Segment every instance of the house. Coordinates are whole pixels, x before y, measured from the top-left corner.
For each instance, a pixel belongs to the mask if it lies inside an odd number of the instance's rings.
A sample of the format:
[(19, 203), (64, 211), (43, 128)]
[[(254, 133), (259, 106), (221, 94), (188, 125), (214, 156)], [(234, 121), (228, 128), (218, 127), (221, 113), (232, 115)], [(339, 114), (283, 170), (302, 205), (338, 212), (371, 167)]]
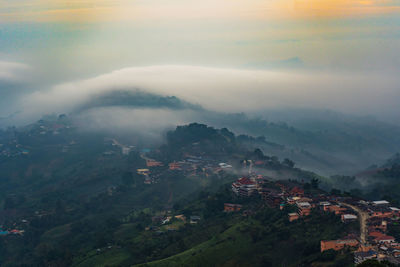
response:
[(253, 181), (246, 177), (239, 178), (236, 182), (232, 183), (232, 190), (236, 195), (244, 197), (248, 197), (251, 196), (257, 192), (257, 184)]
[(321, 252), (331, 249), (336, 250), (340, 250), (346, 247), (355, 247), (359, 245), (359, 242), (355, 239), (344, 239), (342, 240), (332, 240), (330, 241), (322, 240), (320, 244), (321, 244)]
[(342, 214), (341, 217), (342, 222), (345, 223), (357, 220), (358, 217), (356, 215), (350, 214)]
[(129, 147), (122, 146), (121, 149), (122, 154), (125, 155), (129, 155), (131, 151), (131, 148)]
[(306, 216), (310, 215), (311, 211), (311, 204), (308, 202), (297, 202), (296, 204), (299, 210), (299, 215), (302, 216)]
[(183, 214), (179, 214), (181, 215), (177, 215), (173, 217), (184, 222), (186, 222), (186, 218)]
[(14, 229), (9, 232), (11, 234), (18, 235), (16, 234), (22, 235), (24, 232), (24, 230), (20, 230)]
[(242, 209), (242, 205), (238, 204), (226, 203), (224, 203), (224, 212), (233, 212), (240, 211)]
[(196, 224), (201, 220), (200, 216), (190, 216), (190, 223), (192, 224)]
[(296, 203), (300, 198), (298, 197), (289, 197), (291, 196), (287, 197), (287, 203), (291, 205), (295, 205)]
[(323, 201), (319, 203), (320, 207), (323, 211), (327, 211), (330, 209), (327, 207), (331, 206), (331, 203), (327, 201)]
[(226, 163), (219, 163), (220, 168), (225, 169), (232, 168), (232, 166)]
[(354, 255), (354, 262), (355, 264), (359, 264), (365, 261), (370, 259), (374, 259), (377, 258), (378, 253), (377, 252), (373, 250), (368, 250), (370, 251), (365, 251), (355, 252)]
[(300, 218), (298, 217), (300, 217), (298, 213), (289, 213), (288, 216), (290, 222), (294, 221), (298, 219)]
[(137, 169), (137, 173), (140, 175), (146, 175), (146, 176), (150, 174), (150, 170), (148, 169)]
[(385, 235), (381, 235), (383, 236), (379, 236), (374, 239), (374, 242), (378, 244), (386, 244), (395, 243), (395, 238), (391, 236)]
[(304, 190), (296, 186), (294, 187), (293, 187), (289, 193), (292, 196), (303, 197), (304, 195)]
[(369, 236), (375, 238), (379, 237), (384, 236), (384, 234), (380, 232), (376, 231), (372, 231), (368, 233)]
[(371, 217), (387, 218), (391, 218), (393, 215), (393, 210), (385, 206), (374, 206), (373, 208), (369, 209), (370, 213), (369, 211)]
[(163, 163), (160, 162), (155, 160), (149, 159), (147, 160), (146, 161), (146, 166), (149, 167), (158, 167), (163, 166)]
[(358, 203), (364, 206), (365, 206), (369, 205), (369, 202), (364, 200), (359, 200)]
[(380, 200), (378, 201), (374, 201), (373, 200), (372, 205), (377, 206), (385, 206), (390, 204), (388, 201), (384, 200)]
[(387, 230), (387, 221), (377, 217), (372, 217), (374, 218), (370, 218), (369, 223), (370, 226), (368, 227), (369, 231), (374, 231), (379, 230), (383, 232), (386, 232)]
[(390, 207), (389, 209), (391, 210), (393, 217), (400, 217), (400, 209), (395, 207)]
[(338, 205), (330, 205), (332, 206), (328, 206), (327, 208), (330, 212), (334, 212), (336, 214), (334, 215), (339, 215), (344, 214), (344, 213), (347, 209), (344, 207), (342, 207)]
[(173, 163), (169, 163), (169, 169), (172, 170), (182, 170), (182, 168), (181, 163), (177, 162), (171, 162)]

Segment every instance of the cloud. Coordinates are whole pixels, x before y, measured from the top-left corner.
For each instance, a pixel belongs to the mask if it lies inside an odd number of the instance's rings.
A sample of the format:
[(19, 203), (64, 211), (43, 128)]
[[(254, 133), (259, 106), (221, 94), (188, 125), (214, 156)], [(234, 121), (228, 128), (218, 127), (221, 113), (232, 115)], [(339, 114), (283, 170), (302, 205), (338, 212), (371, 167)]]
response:
[(24, 94), (26, 89), (25, 86), (29, 81), (30, 67), (24, 64), (15, 62), (1, 61), (0, 59), (0, 123), (4, 121), (3, 117), (8, 117), (16, 111), (13, 110), (14, 104), (19, 95)]
[(166, 129), (172, 129), (179, 125), (190, 123), (200, 115), (194, 111), (172, 110), (160, 108), (140, 108), (118, 107), (103, 107), (86, 110), (74, 116), (74, 120), (81, 130), (110, 133), (116, 135), (126, 135), (132, 138), (141, 138), (142, 141), (151, 142), (160, 142), (162, 134)]
[(175, 96), (193, 104), (198, 104), (213, 111), (232, 112), (249, 112), (272, 108), (301, 107), (323, 108), (365, 114), (388, 112), (400, 112), (398, 105), (400, 94), (399, 90), (400, 78), (395, 75), (376, 73), (329, 73), (316, 71), (304, 72), (278, 72), (259, 70), (224, 69), (190, 66), (154, 66), (150, 67), (139, 67), (123, 69), (89, 79), (57, 85), (47, 91), (39, 91), (26, 95), (21, 99), (20, 104), (24, 114), (36, 115), (55, 112), (60, 113), (69, 113), (82, 106), (93, 98), (116, 91), (129, 91), (133, 92), (139, 90), (149, 93), (165, 96)]
[(29, 66), (21, 63), (2, 61), (0, 61), (0, 83), (9, 82), (13, 82), (11, 83), (18, 82), (24, 80), (23, 77), (23, 72), (29, 69)]

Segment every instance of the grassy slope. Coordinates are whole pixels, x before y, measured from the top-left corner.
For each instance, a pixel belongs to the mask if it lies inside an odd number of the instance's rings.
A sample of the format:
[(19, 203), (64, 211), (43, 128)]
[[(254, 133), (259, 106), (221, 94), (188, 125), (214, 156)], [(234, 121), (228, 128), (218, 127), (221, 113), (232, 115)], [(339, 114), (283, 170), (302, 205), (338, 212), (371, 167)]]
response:
[(162, 260), (152, 262), (147, 264), (139, 265), (140, 266), (213, 266), (211, 265), (223, 266), (227, 264), (230, 266), (252, 266), (252, 265), (242, 261), (241, 258), (250, 253), (252, 248), (251, 244), (251, 240), (249, 236), (239, 231), (240, 228), (243, 223), (238, 223), (219, 235), (209, 240), (179, 254)]
[[(281, 213), (279, 220), (275, 220), (276, 215), (272, 215), (268, 223), (252, 219), (244, 219), (236, 223), (223, 232), (202, 243), (176, 255), (160, 260), (150, 262), (145, 264), (137, 265), (141, 267), (148, 266), (266, 266), (298, 266), (301, 264), (320, 266), (331, 266), (335, 260), (341, 261), (339, 266), (350, 266), (351, 264), (347, 254), (343, 255), (338, 255), (326, 262), (320, 258), (319, 247), (319, 239), (325, 239), (338, 238), (340, 234), (345, 233), (344, 226), (333, 217), (316, 216), (309, 222), (300, 221), (288, 225)], [(331, 225), (324, 225), (324, 221)]]

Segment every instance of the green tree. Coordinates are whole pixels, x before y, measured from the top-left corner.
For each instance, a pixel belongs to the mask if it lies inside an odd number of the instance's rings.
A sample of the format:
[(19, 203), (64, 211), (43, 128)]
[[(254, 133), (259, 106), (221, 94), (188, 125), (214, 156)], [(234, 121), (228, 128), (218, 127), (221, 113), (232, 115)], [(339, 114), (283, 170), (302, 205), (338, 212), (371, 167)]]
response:
[(318, 189), (319, 185), (320, 182), (318, 178), (313, 178), (311, 181), (311, 187), (314, 189)]
[(287, 158), (285, 158), (283, 162), (283, 164), (291, 168), (294, 168), (295, 164), (293, 161)]

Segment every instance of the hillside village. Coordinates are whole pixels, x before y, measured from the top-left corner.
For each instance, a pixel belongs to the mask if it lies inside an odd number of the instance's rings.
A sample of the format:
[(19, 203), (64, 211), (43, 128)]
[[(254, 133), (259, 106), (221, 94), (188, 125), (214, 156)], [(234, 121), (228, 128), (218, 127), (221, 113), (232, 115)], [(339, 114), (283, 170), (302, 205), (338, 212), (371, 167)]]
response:
[[(297, 211), (288, 213), (288, 221), (293, 222), (299, 219), (306, 219), (312, 211), (325, 212), (331, 212), (340, 217), (343, 223), (348, 223), (356, 221), (360, 221), (360, 233), (356, 235), (343, 236), (340, 240), (321, 240), (321, 252), (329, 250), (340, 250), (350, 247), (354, 250), (354, 262), (358, 264), (370, 259), (387, 260), (395, 264), (400, 264), (400, 242), (393, 237), (387, 234), (389, 224), (398, 224), (400, 220), (400, 209), (396, 207), (392, 207), (389, 202), (385, 200), (373, 201), (367, 201), (350, 197), (342, 197), (326, 193), (314, 194), (307, 194), (303, 188), (305, 184), (299, 184), (299, 182), (285, 181), (275, 181), (253, 173), (247, 177), (243, 177), (232, 183), (232, 192), (239, 197), (250, 197), (256, 195), (260, 196), (271, 206), (282, 209), (287, 205), (295, 206)], [(239, 211), (242, 207), (232, 203), (225, 203), (225, 211), (229, 212), (234, 211)]]
[[(389, 202), (384, 200), (374, 201), (367, 201), (352, 197), (342, 197), (321, 191), (317, 194), (304, 192), (305, 183), (294, 180), (276, 180), (253, 171), (253, 167), (261, 167), (267, 163), (259, 160), (254, 162), (244, 160), (240, 167), (249, 174), (242, 177), (233, 182), (231, 188), (233, 194), (239, 198), (249, 198), (257, 196), (261, 197), (267, 205), (283, 210), (285, 206), (295, 207), (295, 211), (287, 214), (288, 221), (293, 222), (299, 219), (305, 219), (312, 211), (332, 213), (340, 217), (342, 223), (346, 224), (355, 222), (360, 223), (360, 233), (354, 233), (335, 240), (321, 240), (321, 253), (331, 249), (336, 251), (351, 247), (354, 254), (354, 263), (359, 264), (369, 259), (386, 260), (394, 264), (400, 264), (400, 243), (392, 236), (387, 235), (388, 225), (400, 222), (400, 209), (391, 206)], [(186, 155), (186, 159), (172, 162), (168, 164), (168, 171), (182, 172), (185, 176), (198, 177), (207, 176), (211, 174), (217, 175), (222, 171), (232, 170), (233, 166), (226, 163), (217, 163), (211, 159), (205, 159), (196, 156)], [(138, 169), (137, 173), (145, 177), (144, 184), (155, 184), (160, 174), (153, 174), (153, 170), (163, 166), (162, 162), (146, 158), (146, 169)], [(244, 206), (234, 203), (224, 203), (224, 212), (240, 212)], [(163, 225), (170, 223), (172, 216), (153, 217), (153, 223), (158, 221)], [(195, 216), (188, 221), (193, 224), (200, 220), (200, 216)], [(318, 181), (314, 180), (310, 183), (313, 188), (318, 188)], [(186, 222), (186, 218), (181, 214), (174, 217)], [(248, 209), (244, 214), (249, 214)]]
[[(217, 191), (216, 186), (229, 185), (229, 193), (226, 197), (229, 201), (211, 208), (217, 214), (241, 214), (237, 221), (245, 221), (258, 213), (253, 203), (261, 204), (260, 208), (267, 207), (285, 214), (287, 222), (294, 227), (300, 220), (308, 224), (313, 214), (333, 214), (339, 218), (346, 230), (338, 239), (320, 240), (320, 252), (352, 250), (355, 265), (370, 259), (387, 260), (394, 264), (400, 264), (400, 245), (395, 237), (389, 235), (388, 230), (391, 226), (400, 222), (400, 210), (384, 200), (368, 201), (352, 196), (330, 193), (320, 189), (318, 177), (313, 174), (294, 168), (295, 163), (287, 159), (281, 162), (275, 157), (266, 156), (259, 150), (248, 152), (235, 143), (234, 137), (227, 130), (217, 133), (226, 135), (223, 140), (232, 139), (222, 147), (214, 146), (212, 142), (222, 142), (218, 134), (213, 141), (194, 142), (190, 137), (184, 145), (178, 144), (165, 148), (146, 148), (123, 144), (116, 138), (103, 138), (93, 151), (94, 162), (102, 164), (117, 162), (126, 162), (123, 168), (128, 171), (121, 184), (106, 180), (99, 194), (86, 204), (89, 211), (99, 207), (99, 203), (107, 203), (114, 204), (113, 200), (126, 195), (125, 192), (147, 191), (150, 196), (161, 192), (167, 197), (158, 207), (146, 212), (130, 207), (120, 213), (124, 216), (120, 221), (129, 222), (140, 219), (142, 221), (134, 229), (143, 229), (140, 235), (161, 238), (170, 237), (189, 226), (195, 228), (207, 224), (211, 217), (198, 208), (190, 212), (174, 205), (177, 191), (183, 195), (187, 189), (176, 189), (174, 194), (170, 187), (171, 182), (181, 183), (187, 181), (212, 185), (211, 190)], [(42, 208), (28, 211), (14, 209), (18, 204), (26, 201), (19, 196), (9, 194), (3, 205), (5, 209), (0, 214), (6, 223), (0, 227), (0, 238), (8, 243), (26, 239), (41, 227), (61, 216), (73, 216), (76, 211), (71, 204), (59, 200), (53, 205), (49, 205), (42, 198)], [(2, 139), (12, 141), (0, 147), (3, 155), (16, 151), (16, 156), (22, 160), (29, 158), (32, 153), (38, 153), (41, 148), (27, 146), (23, 138), (35, 139), (48, 134), (56, 138), (51, 141), (51, 152), (58, 156), (73, 159), (76, 152), (82, 150), (83, 141), (73, 135), (73, 127), (62, 119), (56, 122), (40, 121), (29, 129), (28, 134)], [(114, 249), (119, 250), (124, 249), (116, 242), (103, 243), (94, 250), (99, 257)], [(175, 152), (174, 156), (168, 155), (171, 151)], [(264, 174), (268, 170), (271, 175)], [(113, 171), (116, 165), (111, 165)], [(203, 126), (195, 125), (194, 128)], [(14, 146), (14, 150), (9, 149)]]

